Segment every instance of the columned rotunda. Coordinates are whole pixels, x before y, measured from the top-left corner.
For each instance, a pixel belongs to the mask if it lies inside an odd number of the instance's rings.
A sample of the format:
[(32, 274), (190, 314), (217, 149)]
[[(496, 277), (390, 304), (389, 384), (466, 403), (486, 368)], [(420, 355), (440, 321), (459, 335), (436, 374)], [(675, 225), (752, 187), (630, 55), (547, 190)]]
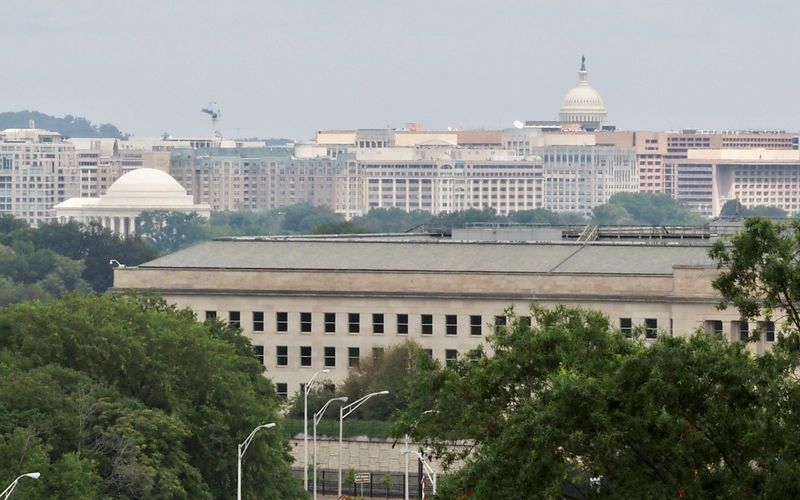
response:
[(607, 110), (599, 93), (588, 84), (588, 74), (585, 63), (585, 57), (582, 57), (582, 63), (579, 72), (579, 80), (577, 85), (566, 94), (558, 117), (563, 124), (577, 123), (585, 130), (600, 130), (607, 121)]
[(124, 238), (135, 234), (136, 219), (142, 212), (160, 210), (188, 213), (195, 212), (204, 217), (210, 217), (210, 207), (206, 204), (194, 204), (193, 199), (175, 179), (165, 172), (150, 168), (139, 168), (123, 175), (107, 189), (107, 193), (97, 198), (71, 198), (55, 206), (56, 220), (63, 223), (73, 220), (87, 224), (96, 222)]

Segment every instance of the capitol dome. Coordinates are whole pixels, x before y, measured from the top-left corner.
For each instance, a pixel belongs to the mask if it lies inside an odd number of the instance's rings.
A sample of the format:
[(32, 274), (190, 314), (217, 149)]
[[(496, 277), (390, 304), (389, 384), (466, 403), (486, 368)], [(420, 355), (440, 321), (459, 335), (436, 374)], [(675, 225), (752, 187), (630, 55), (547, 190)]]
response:
[(588, 72), (585, 65), (585, 58), (582, 58), (582, 63), (579, 73), (579, 80), (577, 86), (571, 89), (565, 96), (559, 115), (560, 121), (564, 123), (577, 123), (587, 130), (597, 130), (607, 121), (607, 111), (600, 94), (588, 84)]

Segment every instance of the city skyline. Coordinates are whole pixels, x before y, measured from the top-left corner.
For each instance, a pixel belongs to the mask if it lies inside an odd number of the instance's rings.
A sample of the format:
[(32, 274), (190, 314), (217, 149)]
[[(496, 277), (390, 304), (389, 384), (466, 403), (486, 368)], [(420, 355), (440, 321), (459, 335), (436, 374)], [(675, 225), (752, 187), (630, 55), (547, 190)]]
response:
[(640, 2), (558, 3), (504, 2), (500, 7), (482, 2), (315, 2), (276, 4), (242, 1), (222, 10), (207, 2), (137, 2), (132, 5), (113, 5), (85, 0), (64, 5), (54, 2), (21, 5), (7, 13), (6, 39), (10, 46), (25, 48), (9, 53), (0, 87), (0, 109), (10, 111), (29, 109), (61, 116), (68, 114), (85, 116), (96, 123), (109, 122), (134, 135), (208, 135), (211, 121), (199, 109), (216, 99), (224, 113), (219, 127), (225, 136), (311, 138), (318, 129), (401, 127), (406, 121), (419, 122), (432, 129), (507, 128), (516, 120), (556, 120), (563, 96), (575, 84), (581, 56), (585, 54), (592, 84), (605, 99), (610, 123), (622, 129), (659, 130), (695, 127), (706, 129), (777, 129), (796, 131), (800, 105), (794, 95), (800, 37), (791, 24), (800, 8), (794, 4), (727, 2), (724, 9), (682, 1), (641, 6)]

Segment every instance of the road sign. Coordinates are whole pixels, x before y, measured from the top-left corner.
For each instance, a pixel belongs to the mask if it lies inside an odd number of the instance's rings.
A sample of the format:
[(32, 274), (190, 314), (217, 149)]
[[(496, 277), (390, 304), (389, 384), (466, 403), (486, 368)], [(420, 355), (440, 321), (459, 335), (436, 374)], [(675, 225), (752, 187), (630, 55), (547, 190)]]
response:
[(370, 483), (371, 477), (371, 473), (367, 472), (358, 472), (360, 473), (355, 473), (354, 478), (354, 483), (359, 484)]

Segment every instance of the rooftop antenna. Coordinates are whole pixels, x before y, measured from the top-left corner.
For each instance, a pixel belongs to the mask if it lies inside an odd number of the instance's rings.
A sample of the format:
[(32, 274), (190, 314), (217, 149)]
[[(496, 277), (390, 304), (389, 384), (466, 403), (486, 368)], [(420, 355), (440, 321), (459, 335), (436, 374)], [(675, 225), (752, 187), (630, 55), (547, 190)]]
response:
[(209, 103), (208, 108), (202, 108), (201, 111), (206, 114), (210, 115), (212, 124), (212, 136), (222, 137), (222, 136), (217, 127), (217, 123), (223, 114), (218, 106), (216, 100)]

